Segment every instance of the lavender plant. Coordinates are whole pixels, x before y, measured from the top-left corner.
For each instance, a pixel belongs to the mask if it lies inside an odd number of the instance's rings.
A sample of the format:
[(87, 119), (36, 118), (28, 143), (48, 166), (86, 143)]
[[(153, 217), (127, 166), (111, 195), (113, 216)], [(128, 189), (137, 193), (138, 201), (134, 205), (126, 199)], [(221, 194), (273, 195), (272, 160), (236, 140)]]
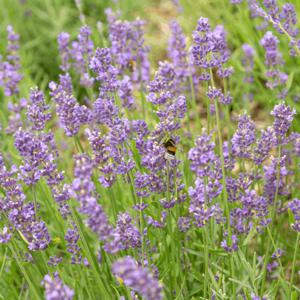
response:
[[(170, 37), (165, 58), (152, 64), (151, 48), (147, 45), (147, 23), (137, 18), (133, 21), (124, 20), (122, 11), (106, 8), (107, 26), (100, 28), (100, 39), (93, 34), (96, 30), (85, 15), (84, 2), (76, 1), (82, 25), (76, 34), (64, 30), (57, 35), (57, 49), (60, 59), (58, 78), (48, 78), (46, 85), (27, 88), (26, 70), (21, 66), (19, 36), (11, 26), (7, 26), (7, 45), (0, 61), (0, 86), (3, 91), (0, 163), (0, 273), (2, 277), (0, 293), (3, 299), (244, 299), (297, 299), (300, 294), (299, 281), (300, 203), (299, 198), (300, 134), (297, 122), (299, 108), (290, 100), (297, 88), (290, 74), (289, 63), (298, 63), (299, 45), (296, 10), (290, 2), (279, 6), (275, 1), (250, 1), (246, 4), (251, 12), (248, 18), (263, 18), (254, 41), (233, 43), (231, 33), (226, 31), (227, 24), (215, 24), (213, 20), (200, 16), (193, 32), (185, 33), (183, 24), (174, 20), (169, 24)], [(273, 107), (269, 110), (256, 108), (261, 90)], [(174, 0), (175, 9), (184, 14), (185, 6)], [(241, 1), (230, 1), (238, 7), (245, 6)], [(237, 80), (240, 84), (238, 91), (233, 84)], [(284, 53), (281, 42), (290, 53)]]

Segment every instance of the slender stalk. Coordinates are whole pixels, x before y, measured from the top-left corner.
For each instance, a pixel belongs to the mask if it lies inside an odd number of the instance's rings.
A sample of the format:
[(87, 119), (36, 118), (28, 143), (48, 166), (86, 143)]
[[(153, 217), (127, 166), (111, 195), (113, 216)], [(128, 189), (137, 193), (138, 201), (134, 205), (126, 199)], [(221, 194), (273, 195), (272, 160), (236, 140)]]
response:
[[(222, 176), (222, 183), (223, 187), (222, 191), (223, 199), (223, 204), (225, 208), (226, 220), (227, 218), (228, 237), (231, 238), (230, 216), (230, 212), (228, 203), (228, 199), (226, 183), (226, 176), (224, 159), (223, 150), (223, 144), (221, 126), (219, 111), (218, 102), (215, 98), (214, 103), (216, 112), (217, 132), (218, 133), (219, 149), (221, 162)], [(214, 88), (214, 86), (212, 70), (210, 70), (211, 74), (211, 81)]]
[(98, 265), (92, 252), (87, 241), (83, 232), (82, 229), (80, 221), (75, 210), (72, 206), (70, 206), (73, 219), (74, 220), (79, 232), (80, 238), (82, 242), (84, 249), (85, 253), (88, 257), (88, 260), (92, 267), (93, 273), (94, 271), (95, 278), (102, 292), (104, 293), (105, 297), (110, 297), (106, 299), (110, 299), (111, 295), (109, 291), (103, 281), (104, 279), (102, 275)]
[(33, 197), (34, 207), (35, 215), (35, 219), (38, 220), (37, 205), (36, 194), (35, 185), (32, 185), (32, 191)]
[(298, 250), (300, 237), (300, 233), (298, 231), (295, 245), (294, 255), (293, 256), (292, 268), (290, 282), (289, 294), (289, 298), (291, 299), (292, 289), (294, 279), (295, 269), (296, 261)]
[(195, 116), (197, 127), (199, 126), (199, 130), (201, 130), (202, 127), (198, 111), (197, 112), (197, 107), (195, 91), (193, 79), (191, 75), (190, 74), (189, 79), (191, 92), (191, 96), (192, 98), (190, 102), (191, 102), (191, 105), (193, 112), (194, 110)]
[(207, 236), (206, 225), (204, 229), (203, 227), (204, 233), (203, 231), (204, 245), (204, 260), (205, 270), (204, 287), (204, 299), (207, 299), (207, 291), (208, 273), (208, 265), (209, 261), (208, 254), (208, 241)]
[[(224, 205), (227, 226), (228, 236), (228, 243), (230, 246), (232, 242), (231, 239), (232, 234), (230, 224), (230, 211), (228, 202), (228, 198), (226, 182), (226, 175), (224, 159), (223, 148), (223, 144), (221, 126), (219, 110), (217, 98), (214, 101), (216, 113), (217, 132), (218, 134), (219, 149), (221, 162), (222, 176), (222, 187), (223, 185), (222, 191), (223, 207)], [(233, 258), (231, 254), (230, 259), (230, 273), (232, 278), (234, 278), (234, 267)], [(211, 83), (214, 88), (214, 84), (212, 68), (210, 71)], [(233, 281), (232, 283), (232, 292), (234, 296), (235, 294), (235, 285)]]
[[(142, 265), (144, 268), (145, 249), (144, 229), (144, 221), (143, 214), (141, 209), (139, 209), (139, 228), (141, 237), (141, 241), (142, 259)], [(142, 202), (142, 198), (138, 196), (134, 187), (134, 182), (132, 173), (131, 171), (127, 174), (129, 174), (130, 184), (131, 191), (134, 199), (135, 204), (139, 204), (141, 208)]]
[(25, 279), (30, 287), (35, 299), (41, 299), (39, 291), (36, 288), (29, 275), (19, 259), (19, 257), (16, 251), (14, 250), (15, 244), (12, 242), (13, 245), (10, 245), (9, 243), (9, 247), (20, 269), (23, 274)]
[[(229, 107), (230, 106), (226, 105), (225, 110), (225, 116), (227, 121), (228, 135), (228, 136), (232, 136), (232, 129), (230, 116)], [(225, 96), (227, 95), (227, 91), (228, 91), (227, 87), (227, 83), (226, 78), (223, 78), (224, 95)]]
[[(204, 249), (204, 263), (205, 269), (204, 288), (204, 299), (207, 299), (207, 288), (208, 270), (208, 265), (209, 261), (208, 256), (208, 243), (207, 228), (208, 224), (205, 224), (205, 225), (202, 232), (203, 233)], [(207, 175), (204, 179), (204, 188), (205, 204), (205, 206), (208, 201), (207, 198), (207, 192), (206, 188), (208, 183), (208, 180)]]
[[(271, 214), (271, 223), (269, 224), (267, 229), (269, 230), (269, 226), (272, 227), (275, 222), (276, 212), (277, 201), (279, 189), (280, 171), (281, 148), (281, 144), (278, 149), (278, 161), (276, 179), (276, 188), (275, 193), (273, 206)], [(271, 239), (270, 234), (268, 240), (267, 245), (267, 249), (265, 263), (264, 262), (263, 276), (261, 288), (261, 295), (263, 295), (264, 288), (266, 279), (267, 271), (267, 264), (270, 257), (270, 247)]]

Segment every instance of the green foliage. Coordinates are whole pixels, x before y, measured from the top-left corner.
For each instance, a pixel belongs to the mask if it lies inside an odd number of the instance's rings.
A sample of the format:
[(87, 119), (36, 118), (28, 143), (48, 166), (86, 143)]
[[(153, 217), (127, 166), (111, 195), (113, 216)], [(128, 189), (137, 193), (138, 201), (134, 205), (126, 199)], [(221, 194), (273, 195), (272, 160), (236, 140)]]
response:
[[(266, 283), (263, 291), (259, 290), (265, 279), (257, 258), (263, 252), (268, 238), (267, 234), (260, 236), (253, 242), (254, 232), (250, 231), (248, 235), (242, 242), (239, 251), (227, 254), (215, 245), (216, 224), (211, 224), (210, 230), (200, 230), (195, 233), (187, 247), (184, 243), (184, 234), (178, 231), (174, 218), (168, 216), (167, 222), (168, 230), (149, 229), (151, 244), (157, 244), (160, 255), (154, 254), (154, 260), (160, 271), (160, 277), (165, 287), (165, 299), (210, 299), (215, 295), (217, 299), (242, 299), (235, 296), (239, 293), (243, 293), (247, 299), (251, 299), (251, 293), (265, 295), (271, 299), (298, 299), (300, 294), (299, 284), (295, 284), (290, 295), (288, 275), (279, 270), (278, 281), (274, 280)], [(122, 12), (121, 18), (131, 20), (138, 16), (147, 20), (146, 37), (152, 48), (150, 59), (155, 67), (160, 60), (166, 59), (167, 38), (169, 35), (168, 22), (176, 17), (190, 37), (200, 15), (208, 17), (213, 25), (224, 24), (232, 54), (230, 61), (235, 70), (235, 74), (229, 84), (229, 88), (235, 100), (231, 108), (236, 116), (246, 109), (242, 99), (244, 91), (242, 79), (244, 70), (241, 61), (242, 56), (241, 45), (248, 42), (256, 49), (255, 64), (255, 81), (252, 88), (247, 92), (255, 92), (255, 99), (251, 106), (253, 117), (263, 128), (270, 124), (269, 112), (276, 102), (274, 93), (265, 88), (265, 74), (264, 53), (259, 42), (263, 34), (254, 27), (258, 24), (251, 19), (245, 3), (239, 6), (231, 6), (228, 0), (204, 1), (182, 0), (183, 13), (177, 16), (176, 10), (170, 1), (139, 0), (124, 0), (116, 4), (112, 1), (83, 0), (82, 10), (86, 23), (93, 28), (93, 41), (101, 46), (102, 40), (96, 28), (98, 20), (103, 22), (105, 37), (107, 33), (104, 9), (108, 7), (120, 8)], [(117, 284), (110, 271), (112, 260), (119, 256), (112, 257), (102, 252), (102, 263), (99, 264), (94, 250), (98, 248), (100, 242), (85, 226), (81, 217), (76, 211), (76, 203), (72, 209), (72, 217), (80, 231), (80, 245), (90, 264), (89, 269), (82, 265), (63, 264), (56, 268), (47, 264), (47, 258), (59, 251), (66, 256), (64, 236), (68, 226), (59, 213), (46, 182), (40, 181), (36, 187), (36, 197), (39, 204), (41, 217), (46, 221), (52, 238), (51, 247), (45, 251), (33, 253), (34, 264), (24, 260), (27, 247), (26, 242), (21, 237), (8, 247), (0, 245), (0, 299), (43, 299), (43, 291), (40, 283), (45, 274), (58, 271), (64, 283), (73, 288), (77, 299), (117, 299), (122, 295), (129, 295), (129, 290), (124, 286)], [(0, 0), (0, 41), (5, 40), (5, 29), (8, 24), (12, 24), (21, 37), (20, 50), (23, 79), (21, 87), (22, 95), (27, 97), (31, 87), (37, 86), (48, 94), (47, 84), (52, 80), (57, 80), (59, 73), (59, 58), (57, 46), (57, 35), (63, 31), (69, 32), (72, 38), (75, 38), (82, 23), (79, 11), (73, 0), (30, 0), (26, 1), (8, 0)], [(105, 189), (94, 180), (99, 194), (104, 200), (103, 205), (111, 221), (116, 221), (116, 212), (127, 210), (133, 214), (134, 190), (130, 181), (120, 177), (110, 190)], [(288, 41), (284, 36), (280, 36), (280, 49), (284, 56), (289, 77), (287, 84), (288, 93), (287, 103), (293, 105), (300, 114), (300, 104), (294, 102), (293, 97), (300, 92), (300, 76), (299, 60), (288, 55)], [(279, 217), (274, 225), (277, 245), (270, 245), (270, 253), (274, 252), (273, 246), (284, 245), (286, 251), (282, 263), (290, 266), (294, 254), (295, 234), (287, 229), (288, 223), (293, 223), (293, 216), (289, 213), (287, 221), (287, 215)], [(72, 155), (81, 151), (75, 141), (68, 141), (68, 148), (64, 149), (65, 138), (60, 130), (56, 136), (59, 149), (62, 154), (59, 160), (59, 168), (65, 171), (66, 179), (71, 183), (72, 173)], [(184, 182), (187, 187), (193, 185), (193, 176), (189, 169), (186, 151), (193, 145), (192, 139), (186, 138), (182, 142), (182, 149), (178, 149), (178, 158), (183, 160), (182, 169), (184, 175)], [(1, 152), (6, 153), (15, 164), (21, 160), (13, 145), (13, 137), (7, 137), (1, 130), (0, 141)], [(7, 125), (7, 100), (1, 91), (0, 98), (0, 120), (4, 129)], [(159, 196), (151, 198), (153, 218), (160, 216)], [(147, 102), (145, 119), (151, 124), (155, 122), (151, 105)], [(300, 119), (297, 115), (293, 126), (294, 130), (300, 130)], [(82, 101), (86, 92), (78, 88), (76, 93)], [(293, 0), (296, 10), (300, 13), (300, 1)], [(29, 199), (34, 198), (33, 191), (29, 190), (25, 192)], [(141, 111), (131, 113), (131, 118), (140, 117)], [(0, 52), (4, 53), (6, 44), (0, 42)], [(136, 250), (128, 250), (127, 254), (139, 255)], [(230, 273), (228, 266), (229, 260), (235, 272)], [(296, 265), (299, 270), (299, 256), (296, 252)], [(90, 150), (84, 142), (82, 148), (89, 153)], [(140, 158), (134, 153), (135, 162), (139, 163)], [(299, 197), (300, 192), (296, 191), (292, 196)], [(196, 132), (200, 135), (200, 128), (194, 128)], [(206, 297), (200, 298), (204, 289)], [(193, 122), (192, 127), (202, 126)], [(183, 261), (186, 269), (181, 269)], [(172, 297), (175, 290), (177, 297)], [(187, 42), (191, 46), (191, 38)]]

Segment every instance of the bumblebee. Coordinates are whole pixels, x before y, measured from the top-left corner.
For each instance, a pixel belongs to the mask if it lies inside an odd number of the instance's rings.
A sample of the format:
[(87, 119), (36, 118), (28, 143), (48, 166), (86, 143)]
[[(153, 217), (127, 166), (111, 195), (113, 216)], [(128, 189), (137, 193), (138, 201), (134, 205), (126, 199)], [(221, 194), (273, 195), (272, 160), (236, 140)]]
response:
[(136, 68), (136, 61), (135, 61), (132, 59), (130, 59), (127, 64), (127, 67), (130, 72), (134, 72)]
[(175, 158), (177, 148), (175, 142), (172, 138), (170, 138), (165, 142), (163, 144), (166, 150), (165, 158), (168, 159), (174, 159), (174, 156)]

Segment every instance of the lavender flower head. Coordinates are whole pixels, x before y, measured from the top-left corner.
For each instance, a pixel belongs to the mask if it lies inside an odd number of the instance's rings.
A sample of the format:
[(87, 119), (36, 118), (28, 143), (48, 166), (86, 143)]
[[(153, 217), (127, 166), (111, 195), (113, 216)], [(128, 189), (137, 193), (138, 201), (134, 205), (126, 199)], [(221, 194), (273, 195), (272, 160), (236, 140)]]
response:
[(170, 25), (172, 33), (170, 40), (169, 39), (168, 55), (170, 58), (174, 67), (175, 73), (177, 80), (177, 85), (175, 86), (182, 84), (182, 80), (188, 76), (189, 76), (189, 67), (187, 59), (186, 41), (186, 37), (185, 37), (182, 29), (179, 24), (175, 21), (173, 21)]
[(44, 129), (45, 127), (46, 122), (51, 119), (51, 114), (46, 112), (49, 108), (50, 107), (46, 105), (43, 92), (40, 91), (36, 88), (31, 90), (30, 97), (30, 103), (27, 108), (27, 117), (28, 121), (32, 124), (32, 129), (35, 130), (40, 131)]
[[(212, 68), (217, 67), (217, 74), (221, 77), (226, 77), (230, 76), (233, 70), (232, 68), (224, 68), (224, 64), (228, 61), (230, 54), (227, 44), (226, 39), (226, 33), (221, 25), (216, 26), (214, 30), (212, 30), (209, 24), (208, 19), (201, 17), (198, 21), (197, 27), (193, 34), (194, 44), (192, 48), (192, 52), (193, 60), (194, 64), (206, 70)], [(210, 74), (205, 72), (200, 76), (202, 80), (210, 80)]]
[(71, 64), (70, 63), (70, 59), (71, 55), (69, 47), (69, 43), (70, 37), (69, 33), (63, 32), (58, 35), (57, 40), (59, 48), (59, 50), (61, 58), (61, 64), (60, 66), (61, 70), (65, 71), (66, 73), (70, 68)]
[(90, 69), (97, 75), (96, 79), (101, 82), (101, 90), (105, 92), (112, 92), (116, 91), (118, 87), (118, 83), (117, 76), (118, 72), (117, 68), (112, 65), (112, 60), (111, 49), (107, 48), (97, 48), (95, 54), (91, 57), (89, 65)]
[(255, 141), (256, 137), (255, 136), (255, 125), (253, 121), (245, 114), (241, 116), (240, 115), (239, 120), (238, 127), (232, 138), (231, 142), (232, 144), (232, 151), (234, 155), (238, 157), (249, 158), (251, 157), (251, 146)]
[(271, 114), (274, 118), (273, 128), (276, 135), (277, 141), (277, 143), (280, 143), (280, 141), (284, 141), (287, 133), (290, 127), (293, 120), (295, 113), (296, 115), (296, 110), (287, 105), (283, 103), (275, 106), (273, 110), (272, 109)]
[(190, 165), (191, 170), (197, 175), (195, 182), (195, 187), (189, 187), (189, 193), (191, 200), (189, 208), (189, 212), (193, 214), (195, 221), (195, 225), (198, 227), (203, 227), (213, 216), (217, 219), (221, 219), (222, 211), (218, 205), (211, 205), (212, 200), (222, 192), (222, 186), (221, 182), (222, 177), (220, 160), (214, 152), (215, 145), (211, 140), (211, 136), (204, 133), (195, 140), (195, 147), (189, 151), (188, 157), (191, 162)]
[(200, 135), (195, 141), (195, 147), (190, 150), (188, 154), (188, 157), (191, 162), (191, 163), (190, 167), (192, 171), (196, 173), (196, 175), (200, 177), (204, 177), (209, 175), (210, 166), (212, 162), (216, 159), (216, 155), (214, 152), (215, 144), (211, 141), (211, 137), (205, 134)]
[(255, 50), (251, 46), (247, 44), (243, 44), (242, 48), (244, 53), (244, 57), (242, 61), (242, 63), (245, 69), (245, 73), (244, 82), (251, 83), (253, 83), (254, 80), (253, 75), (254, 60)]
[(56, 103), (56, 108), (57, 114), (60, 119), (60, 123), (64, 130), (67, 136), (73, 136), (77, 134), (79, 130), (81, 125), (91, 122), (91, 114), (87, 107), (83, 105), (79, 105), (76, 100), (72, 94), (72, 84), (70, 74), (60, 75), (60, 85), (50, 81), (49, 87), (51, 91), (50, 94), (53, 99)]
[(19, 89), (18, 85), (22, 78), (19, 72), (20, 66), (20, 62), (19, 64), (20, 59), (17, 53), (19, 46), (19, 35), (14, 32), (13, 27), (9, 25), (7, 28), (7, 39), (8, 41), (6, 57), (6, 61), (2, 61), (0, 56), (0, 86), (4, 87), (4, 94), (7, 96), (11, 96), (19, 94)]
[(119, 213), (117, 220), (117, 225), (113, 232), (111, 233), (112, 239), (105, 244), (104, 247), (105, 250), (110, 253), (116, 253), (119, 251), (128, 249), (133, 248), (137, 248), (141, 247), (141, 237), (138, 228), (133, 225), (131, 216), (127, 213)]
[(75, 163), (74, 172), (75, 179), (69, 189), (70, 194), (80, 203), (79, 211), (87, 216), (86, 224), (93, 232), (97, 234), (100, 240), (104, 241), (111, 237), (112, 232), (112, 228), (108, 222), (108, 219), (101, 205), (97, 203), (95, 187), (93, 181), (91, 180), (93, 168), (93, 163), (91, 159), (85, 154), (83, 154), (74, 156)]
[(80, 76), (80, 85), (87, 87), (92, 87), (94, 82), (94, 78), (90, 77), (88, 68), (90, 59), (93, 53), (94, 45), (90, 38), (91, 34), (91, 29), (87, 26), (82, 26), (78, 35), (77, 40), (73, 41), (70, 46), (70, 35), (65, 32), (60, 33), (57, 38), (59, 48), (59, 52), (61, 57), (61, 62), (60, 69), (65, 72), (69, 71), (72, 66)]
[(262, 164), (265, 159), (267, 159), (270, 153), (271, 149), (275, 146), (276, 142), (275, 132), (274, 131), (273, 127), (269, 127), (265, 130), (261, 130), (261, 134), (260, 138), (257, 141), (257, 145), (254, 150), (253, 153), (255, 153), (253, 157), (254, 162), (259, 165)]
[(64, 284), (63, 283), (60, 278), (58, 273), (54, 273), (53, 278), (48, 274), (46, 275), (45, 276), (42, 282), (42, 284), (45, 289), (45, 296), (46, 300), (72, 300), (74, 296), (74, 291)]
[(294, 199), (288, 203), (288, 207), (292, 212), (294, 216), (294, 222), (295, 223), (291, 224), (292, 229), (298, 232), (300, 232), (300, 200), (296, 198)]
[(277, 1), (273, 0), (267, 0), (263, 1), (263, 7), (257, 1), (251, 0), (248, 4), (251, 11), (252, 17), (261, 17), (265, 20), (259, 27), (259, 29), (264, 29), (270, 24), (276, 29), (278, 33), (287, 35), (290, 41), (290, 55), (294, 56), (298, 53), (299, 55), (299, 45), (297, 45), (297, 39), (299, 34), (299, 30), (297, 27), (297, 16), (294, 5), (290, 3), (284, 3), (281, 8), (278, 6)]
[(148, 58), (149, 47), (144, 45), (144, 29), (145, 21), (138, 19), (130, 22), (117, 19), (117, 17), (110, 8), (106, 10), (109, 28), (109, 38), (111, 42), (111, 52), (113, 60), (118, 70), (119, 75), (126, 73), (124, 72), (130, 73), (131, 81), (141, 83), (148, 82), (150, 77), (150, 64)]
[(272, 34), (269, 30), (262, 39), (261, 44), (265, 50), (265, 62), (268, 68), (266, 75), (268, 79), (266, 86), (271, 89), (274, 89), (275, 87), (284, 85), (288, 79), (288, 75), (280, 71), (280, 66), (283, 65), (283, 61), (281, 53), (278, 50), (278, 45), (279, 41), (277, 37)]
[(144, 299), (149, 300), (158, 300), (163, 299), (163, 290), (161, 284), (158, 282), (147, 268), (143, 268), (137, 264), (137, 263), (131, 256), (127, 256), (120, 259), (113, 263), (112, 267), (112, 271), (119, 280), (134, 291), (140, 294)]
[(91, 34), (91, 29), (86, 25), (81, 27), (78, 35), (77, 40), (72, 42), (72, 47), (70, 51), (71, 56), (73, 60), (74, 69), (80, 74), (80, 83), (82, 86), (91, 87), (94, 82), (94, 78), (89, 77), (88, 68), (89, 62), (93, 52), (94, 46), (93, 42), (90, 38)]

